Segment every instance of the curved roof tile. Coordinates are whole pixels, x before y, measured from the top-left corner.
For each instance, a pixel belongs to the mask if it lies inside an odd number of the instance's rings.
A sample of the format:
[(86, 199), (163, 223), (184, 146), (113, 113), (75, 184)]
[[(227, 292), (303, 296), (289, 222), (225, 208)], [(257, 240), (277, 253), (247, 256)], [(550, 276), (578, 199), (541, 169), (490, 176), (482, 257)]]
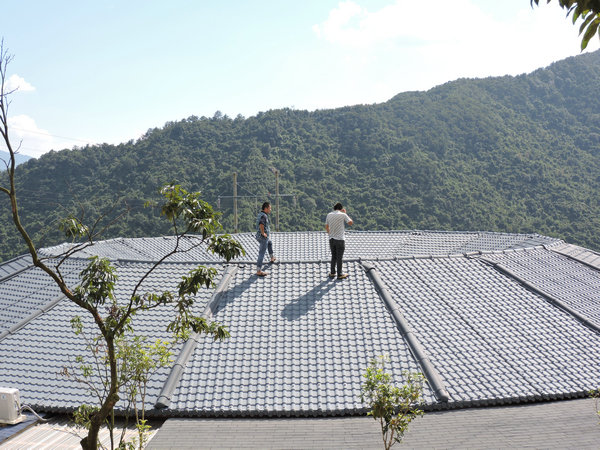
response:
[[(250, 233), (235, 235), (245, 247), (248, 255), (226, 267), (194, 237), (179, 243), (184, 250), (159, 267), (145, 282), (143, 290), (173, 289), (179, 278), (200, 263), (209, 264), (228, 274), (216, 298), (212, 289), (199, 293), (196, 312), (204, 311), (210, 299), (215, 300), (214, 318), (228, 327), (232, 338), (221, 342), (195, 335), (187, 359), (182, 359), (180, 376), (172, 381), (165, 410), (150, 410), (149, 414), (189, 416), (267, 416), (356, 414), (365, 411), (359, 397), (363, 371), (372, 357), (388, 353), (391, 360), (388, 369), (399, 383), (405, 370), (423, 371), (425, 361), (440, 380), (424, 387), (424, 400), (429, 408), (461, 407), (581, 396), (600, 383), (600, 334), (583, 325), (574, 315), (550, 302), (551, 295), (593, 321), (600, 322), (600, 276), (592, 263), (594, 252), (573, 248), (556, 239), (533, 234), (414, 231), (382, 232), (349, 232), (347, 236), (345, 267), (351, 276), (341, 281), (328, 279), (329, 248), (325, 232), (273, 233), (273, 241), (280, 264), (270, 265), (265, 279), (253, 275), (258, 246)], [(86, 389), (71, 380), (60, 379), (56, 374), (86, 349), (71, 331), (69, 320), (82, 312), (59, 296), (42, 272), (29, 267), (25, 257), (0, 265), (0, 318), (0, 385), (19, 388), (23, 402), (47, 410), (72, 410), (87, 399)], [(119, 271), (118, 296), (123, 302), (151, 263), (175, 247), (173, 237), (107, 240), (81, 250), (63, 268), (73, 286), (88, 257), (95, 254), (112, 259)], [(135, 317), (134, 329), (152, 339), (168, 337), (165, 330), (174, 313), (168, 308), (159, 308)], [(172, 369), (164, 367), (150, 380), (148, 404), (155, 405)], [(41, 251), (47, 257), (74, 248), (66, 244)], [(375, 283), (362, 266), (375, 267), (380, 280)], [(448, 401), (440, 401), (440, 385), (447, 391)], [(174, 349), (173, 361), (183, 351), (181, 345)], [(410, 333), (419, 345), (407, 341), (405, 333)], [(398, 327), (398, 316), (406, 322), (404, 330)], [(494, 263), (511, 270), (499, 271)]]

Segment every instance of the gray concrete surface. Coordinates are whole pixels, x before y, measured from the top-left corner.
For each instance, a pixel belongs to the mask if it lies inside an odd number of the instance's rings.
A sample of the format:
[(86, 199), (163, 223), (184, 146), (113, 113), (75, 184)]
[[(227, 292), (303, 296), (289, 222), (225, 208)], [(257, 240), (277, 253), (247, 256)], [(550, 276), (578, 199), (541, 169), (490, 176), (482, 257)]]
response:
[[(593, 399), (564, 401), (512, 406), (477, 408), (437, 412), (431, 412), (413, 422), (402, 443), (393, 448), (432, 449), (474, 449), (523, 448), (556, 449), (600, 449), (600, 426)], [(157, 450), (172, 449), (383, 449), (378, 422), (369, 417), (345, 417), (341, 418), (285, 419), (168, 419), (150, 442), (147, 448)]]

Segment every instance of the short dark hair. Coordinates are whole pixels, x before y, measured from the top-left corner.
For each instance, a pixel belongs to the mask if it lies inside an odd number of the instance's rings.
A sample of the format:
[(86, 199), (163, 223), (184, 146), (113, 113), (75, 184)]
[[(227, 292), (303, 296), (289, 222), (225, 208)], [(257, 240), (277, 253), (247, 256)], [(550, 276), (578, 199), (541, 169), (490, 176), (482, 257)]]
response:
[(262, 204), (262, 208), (261, 210), (263, 211), (270, 206), (270, 202), (265, 202)]
[(339, 202), (335, 204), (333, 209), (336, 210), (341, 210), (343, 209), (343, 205)]

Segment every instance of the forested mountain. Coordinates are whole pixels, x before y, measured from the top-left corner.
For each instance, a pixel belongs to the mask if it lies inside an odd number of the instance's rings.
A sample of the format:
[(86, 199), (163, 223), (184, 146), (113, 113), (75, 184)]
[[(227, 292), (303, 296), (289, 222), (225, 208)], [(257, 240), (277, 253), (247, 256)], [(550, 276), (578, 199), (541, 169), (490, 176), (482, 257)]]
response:
[[(0, 150), (0, 170), (6, 169), (5, 168), (5, 162), (8, 162), (10, 156), (8, 152)], [(15, 158), (16, 163), (17, 165), (22, 163), (32, 158), (29, 156), (18, 153)]]
[[(345, 204), (357, 230), (421, 229), (532, 232), (558, 237), (594, 249), (600, 249), (598, 186), (600, 178), (600, 52), (570, 58), (526, 75), (456, 80), (423, 92), (404, 92), (384, 103), (310, 112), (290, 109), (273, 110), (247, 118), (230, 118), (217, 113), (211, 118), (192, 117), (148, 131), (141, 139), (118, 145), (101, 145), (49, 153), (20, 165), (17, 171), (23, 220), (44, 247), (64, 241), (56, 229), (56, 219), (71, 211), (92, 218), (106, 212), (105, 222), (118, 213), (115, 203), (126, 201), (132, 208), (128, 216), (111, 227), (105, 237), (162, 235), (169, 230), (154, 210), (142, 207), (145, 199), (157, 198), (156, 192), (163, 183), (176, 181), (189, 190), (201, 190), (205, 199), (222, 210), (227, 231), (233, 231), (232, 196), (233, 172), (237, 173), (239, 199), (239, 230), (250, 231), (261, 203), (266, 199), (274, 201), (275, 185), (274, 167), (280, 171), (280, 206), (280, 231), (322, 230), (325, 215), (337, 200)], [(9, 222), (9, 207), (4, 198), (0, 228), (0, 260), (25, 251)]]

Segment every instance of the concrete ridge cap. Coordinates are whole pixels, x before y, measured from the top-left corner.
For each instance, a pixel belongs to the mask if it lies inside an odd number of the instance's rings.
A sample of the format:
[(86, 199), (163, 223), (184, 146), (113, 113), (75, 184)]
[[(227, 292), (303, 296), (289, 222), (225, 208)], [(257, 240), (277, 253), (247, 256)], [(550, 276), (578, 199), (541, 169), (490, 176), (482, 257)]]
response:
[[(212, 265), (234, 265), (238, 263), (234, 261), (231, 261), (228, 263), (224, 261), (214, 260), (193, 260), (175, 261), (165, 260), (159, 265), (168, 265), (183, 264), (187, 265), (191, 264)], [(156, 260), (142, 259), (132, 259), (123, 258), (119, 259), (111, 260), (114, 264), (152, 264), (156, 263)]]
[[(397, 261), (406, 260), (411, 260), (432, 259), (430, 260), (439, 259), (464, 258), (468, 258), (474, 254), (479, 254), (479, 252), (468, 252), (464, 253), (459, 253), (437, 254), (422, 254), (418, 255), (398, 256), (393, 258), (383, 259), (380, 260), (399, 260)], [(370, 259), (364, 259), (367, 260), (372, 260)]]
[(538, 245), (523, 247), (518, 247), (505, 249), (502, 251), (506, 253), (513, 252), (525, 252), (535, 250), (541, 250), (545, 249), (545, 248), (544, 244), (540, 244)]
[[(273, 265), (290, 264), (316, 264), (329, 263), (331, 259), (293, 259), (289, 260), (283, 259), (277, 259)], [(256, 260), (243, 260), (237, 261), (238, 260), (230, 262), (230, 264), (241, 266), (251, 265), (256, 266)], [(343, 258), (344, 263), (348, 262), (353, 263), (359, 262), (367, 260), (384, 260), (380, 258), (378, 259), (367, 259), (359, 257), (355, 258)], [(388, 260), (393, 260), (393, 258), (389, 258)]]
[(596, 333), (600, 334), (600, 326), (591, 321), (591, 320), (559, 299), (548, 293), (539, 287), (521, 277), (503, 265), (495, 262), (487, 261), (487, 262), (492, 264), (494, 268), (515, 280), (531, 291), (543, 297), (551, 304), (561, 309), (570, 315), (582, 324)]
[(51, 300), (38, 308), (33, 312), (29, 315), (11, 327), (0, 334), (0, 341), (7, 336), (15, 333), (24, 327), (30, 322), (34, 320), (38, 317), (47, 312), (63, 300), (67, 298), (64, 294), (60, 294), (59, 296)]
[[(169, 375), (163, 386), (154, 406), (158, 409), (169, 408), (171, 400), (176, 388), (180, 381), (184, 370), (190, 359), (197, 345), (199, 338), (199, 333), (193, 333), (185, 343), (170, 371)], [(223, 293), (231, 281), (237, 270), (237, 266), (229, 266), (223, 275), (211, 298), (208, 302), (201, 316), (208, 320), (212, 319), (213, 314), (221, 298)]]
[(430, 360), (421, 344), (403, 315), (397, 303), (389, 292), (375, 268), (369, 265), (368, 269), (363, 265), (372, 281), (382, 300), (392, 315), (404, 339), (417, 363), (421, 368), (436, 398), (442, 402), (448, 402), (450, 397), (442, 379), (437, 370)]
[[(598, 252), (594, 250), (574, 244), (567, 243), (563, 241), (562, 244), (563, 245), (569, 248), (576, 249), (583, 253), (583, 252), (588, 253), (599, 256), (600, 258), (600, 252)], [(547, 247), (558, 247), (558, 245), (551, 245)], [(553, 248), (549, 248), (550, 250), (555, 251)]]
[(567, 243), (563, 240), (558, 240), (558, 241), (550, 243), (551, 244), (544, 244), (544, 247), (550, 249), (553, 247), (567, 246), (571, 246), (581, 248), (583, 249), (585, 247), (581, 247), (574, 244), (571, 244)]
[(575, 254), (571, 254), (566, 251), (562, 251), (562, 249), (554, 249), (550, 248), (548, 250), (578, 263), (586, 266), (595, 271), (600, 271), (600, 266), (596, 265), (589, 261), (587, 261), (581, 256), (583, 252), (584, 253), (591, 254), (596, 258), (600, 258), (600, 254), (594, 251), (586, 249), (586, 248), (570, 244), (565, 244), (568, 246), (572, 246), (581, 250)]
[(36, 267), (33, 263), (29, 263), (23, 267), (19, 269), (18, 269), (11, 273), (3, 277), (0, 277), (0, 283), (1, 283), (12, 278), (17, 276), (22, 273), (32, 268)]
[(24, 254), (16, 256), (8, 260), (4, 261), (0, 263), (0, 267), (14, 262), (20, 259), (24, 259), (29, 258), (31, 261), (31, 255), (28, 253), (24, 253)]
[(489, 250), (474, 252), (475, 256), (478, 254), (482, 256), (489, 255), (494, 255), (507, 254), (521, 252), (525, 252), (535, 250), (547, 250), (545, 245), (535, 245), (537, 246), (525, 247), (511, 248), (500, 250)]
[[(475, 254), (479, 254), (479, 252), (470, 252), (466, 253), (462, 253), (439, 255), (430, 254), (422, 255), (396, 256), (371, 258), (371, 257), (344, 258), (344, 263), (384, 262), (388, 262), (408, 260), (433, 259), (467, 258)], [(300, 259), (286, 260), (278, 260), (273, 264), (306, 264), (329, 263), (331, 259), (308, 259), (304, 260)], [(247, 261), (234, 261), (233, 263), (241, 266), (250, 265), (256, 265), (256, 261), (245, 260)]]

